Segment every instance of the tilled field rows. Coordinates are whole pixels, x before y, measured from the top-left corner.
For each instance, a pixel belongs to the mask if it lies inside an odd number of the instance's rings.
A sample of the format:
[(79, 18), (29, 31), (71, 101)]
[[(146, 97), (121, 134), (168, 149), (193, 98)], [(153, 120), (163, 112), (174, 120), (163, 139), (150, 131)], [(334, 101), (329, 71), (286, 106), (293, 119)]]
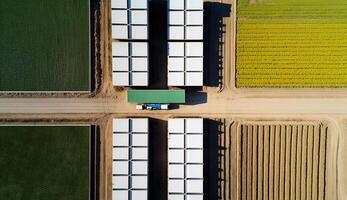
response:
[(236, 194), (232, 195), (238, 199), (319, 199), (325, 199), (326, 169), (327, 129), (324, 125), (317, 123), (301, 123), (270, 124), (254, 123), (250, 124), (246, 123), (242, 123), (237, 126), (236, 137), (236, 148), (234, 161), (237, 174), (236, 187)]

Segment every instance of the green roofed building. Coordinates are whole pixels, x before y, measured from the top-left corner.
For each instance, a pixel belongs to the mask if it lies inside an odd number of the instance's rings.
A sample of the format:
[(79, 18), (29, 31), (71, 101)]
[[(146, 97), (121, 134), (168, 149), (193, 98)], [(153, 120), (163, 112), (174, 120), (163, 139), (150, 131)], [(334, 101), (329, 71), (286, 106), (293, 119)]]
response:
[(185, 90), (128, 90), (128, 102), (131, 103), (185, 103)]

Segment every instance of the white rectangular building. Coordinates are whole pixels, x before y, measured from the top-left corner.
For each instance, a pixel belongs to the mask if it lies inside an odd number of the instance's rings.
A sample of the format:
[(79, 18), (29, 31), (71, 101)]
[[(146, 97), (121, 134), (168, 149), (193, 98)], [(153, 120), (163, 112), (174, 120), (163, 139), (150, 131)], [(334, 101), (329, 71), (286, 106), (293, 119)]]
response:
[(204, 179), (203, 174), (204, 169), (203, 148), (203, 118), (176, 118), (168, 120), (168, 196), (168, 200), (203, 200), (204, 195), (203, 186)]
[(203, 42), (169, 42), (168, 47), (168, 86), (203, 86)]
[(148, 118), (124, 118), (122, 119), (113, 119), (113, 147), (112, 162), (113, 160), (112, 169), (112, 200), (137, 200), (139, 199), (146, 200), (148, 191)]
[(113, 85), (118, 86), (148, 86), (148, 42), (112, 42), (112, 57)]
[(203, 0), (168, 0), (168, 40), (203, 40)]
[(144, 40), (148, 39), (148, 0), (111, 0), (111, 4), (112, 10), (111, 14), (112, 32), (112, 39), (118, 39), (139, 40)]

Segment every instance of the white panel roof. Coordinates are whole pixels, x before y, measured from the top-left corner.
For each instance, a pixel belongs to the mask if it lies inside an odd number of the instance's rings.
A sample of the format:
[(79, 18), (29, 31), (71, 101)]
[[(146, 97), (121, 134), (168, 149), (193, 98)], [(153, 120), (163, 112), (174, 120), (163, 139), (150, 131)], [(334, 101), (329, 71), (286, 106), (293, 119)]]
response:
[(129, 50), (128, 42), (113, 42), (112, 45), (112, 56), (128, 56)]
[(169, 11), (169, 25), (184, 25), (185, 22), (184, 17), (184, 11)]
[(111, 7), (117, 9), (126, 9), (127, 7), (127, 0), (111, 0)]
[(168, 144), (169, 148), (184, 148), (184, 139), (185, 139), (183, 134), (179, 134), (177, 135), (171, 134), (170, 136), (169, 134), (168, 140)]
[(132, 188), (146, 189), (147, 187), (147, 176), (133, 176), (132, 179)]
[(187, 178), (198, 178), (202, 179), (203, 177), (203, 165), (186, 165), (186, 174)]
[(135, 146), (148, 146), (148, 134), (146, 133), (144, 134), (132, 134), (132, 145)]
[(112, 65), (113, 71), (125, 71), (123, 72), (129, 71), (129, 59), (127, 58), (121, 57), (117, 57), (119, 58), (112, 58)]
[(148, 58), (132, 58), (132, 71), (148, 71)]
[(187, 180), (186, 183), (186, 192), (189, 193), (203, 193), (203, 181), (199, 180)]
[(186, 127), (185, 131), (188, 133), (203, 133), (203, 119), (201, 118), (186, 118)]
[(203, 11), (187, 11), (186, 14), (186, 24), (189, 25), (203, 25)]
[(172, 193), (183, 193), (184, 191), (184, 180), (169, 180), (168, 183), (168, 191)]
[(195, 58), (186, 58), (185, 61), (186, 71), (201, 71), (202, 73), (203, 69), (203, 58), (201, 57), (197, 57), (199, 58), (193, 57)]
[(169, 56), (184, 56), (184, 47), (185, 43), (183, 42), (169, 42)]
[(203, 200), (203, 195), (201, 194), (191, 194), (187, 195), (187, 196), (186, 200)]
[(113, 147), (113, 159), (120, 160), (127, 160), (129, 157), (129, 152), (128, 148), (115, 147), (114, 149)]
[(171, 178), (184, 178), (184, 165), (180, 164), (170, 164), (168, 167), (168, 176)]
[(184, 86), (184, 72), (169, 72), (168, 75), (168, 85), (173, 86)]
[(113, 184), (113, 188), (118, 189), (127, 189), (128, 187), (128, 176), (114, 176), (112, 177), (113, 181), (112, 179)]
[(186, 147), (189, 148), (203, 148), (203, 136), (202, 134), (198, 135), (192, 134), (191, 135), (187, 134), (186, 137)]
[(169, 149), (168, 154), (168, 161), (171, 163), (184, 163), (184, 150)]
[(113, 161), (112, 170), (113, 168), (112, 173), (115, 174), (125, 174), (123, 175), (129, 174), (129, 162), (127, 161)]
[(131, 39), (140, 39), (138, 40), (142, 39), (144, 40), (148, 38), (148, 27), (146, 26), (131, 26)]
[(148, 73), (146, 72), (132, 72), (132, 78), (131, 85), (134, 86), (147, 86), (148, 84)]
[(186, 34), (185, 38), (188, 40), (203, 40), (203, 26), (187, 26), (186, 29)]
[(147, 7), (147, 0), (132, 0), (130, 1), (131, 7), (131, 9), (147, 9), (148, 5)]
[(135, 190), (131, 192), (132, 196), (132, 199), (135, 200), (139, 200), (139, 199), (143, 200), (147, 200), (147, 191), (145, 190)]
[(148, 43), (146, 42), (133, 42), (132, 45), (132, 56), (140, 56), (147, 57), (148, 55)]
[(203, 163), (203, 150), (201, 149), (188, 149), (190, 150), (186, 150), (186, 162), (189, 163)]
[(132, 174), (147, 174), (148, 172), (148, 170), (147, 165), (148, 165), (147, 161), (133, 161), (132, 164)]
[(143, 133), (148, 132), (148, 118), (133, 118), (131, 119), (132, 123), (132, 132), (139, 132)]
[(183, 10), (184, 8), (184, 0), (168, 0), (169, 8), (170, 9), (178, 9)]
[(128, 191), (124, 190), (113, 190), (112, 193), (112, 200), (129, 200)]
[(128, 37), (128, 26), (126, 25), (112, 25), (112, 38), (123, 39), (127, 39)]
[(148, 24), (147, 19), (147, 11), (143, 10), (134, 10), (130, 11), (131, 13), (131, 24), (137, 24), (141, 25), (142, 24), (144, 25)]
[(113, 137), (113, 146), (129, 146), (129, 134), (127, 133), (121, 133), (121, 134), (119, 133), (115, 134), (114, 132)]
[(113, 131), (116, 132), (128, 132), (129, 130), (129, 119), (113, 119)]
[(184, 28), (185, 30), (184, 26), (169, 26), (169, 39), (172, 40), (183, 40), (184, 38)]
[(127, 24), (128, 22), (128, 17), (127, 10), (112, 10), (112, 23), (115, 24)]
[(187, 72), (186, 75), (186, 85), (189, 86), (199, 86), (203, 85), (203, 73), (201, 72)]
[(148, 158), (148, 150), (147, 148), (137, 147), (136, 148), (132, 148), (132, 158), (136, 160), (147, 160)]
[(122, 86), (128, 86), (129, 84), (129, 73), (127, 72), (114, 72), (112, 76), (113, 81), (113, 85)]
[(182, 118), (176, 118), (174, 119), (169, 119), (168, 122), (168, 132), (171, 133), (184, 133), (185, 129), (184, 131), (184, 120), (186, 119)]
[(184, 65), (185, 59), (183, 58), (169, 58), (168, 61), (168, 70), (171, 71), (184, 71)]
[(203, 10), (203, 0), (186, 0), (186, 9), (191, 10)]
[(202, 57), (203, 55), (203, 42), (187, 42), (186, 45), (186, 56), (198, 56)]

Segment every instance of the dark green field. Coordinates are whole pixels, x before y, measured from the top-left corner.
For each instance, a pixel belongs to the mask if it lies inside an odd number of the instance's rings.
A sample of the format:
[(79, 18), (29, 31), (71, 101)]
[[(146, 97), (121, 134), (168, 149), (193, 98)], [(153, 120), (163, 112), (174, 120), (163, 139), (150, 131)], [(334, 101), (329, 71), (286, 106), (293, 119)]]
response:
[(22, 1), (10, 0), (0, 0), (0, 91), (89, 91), (90, 69), (89, 62), (89, 0), (26, 0)]
[(56, 126), (52, 127), (8, 127), (0, 126), (0, 200), (88, 200), (89, 192), (89, 126), (77, 127)]

